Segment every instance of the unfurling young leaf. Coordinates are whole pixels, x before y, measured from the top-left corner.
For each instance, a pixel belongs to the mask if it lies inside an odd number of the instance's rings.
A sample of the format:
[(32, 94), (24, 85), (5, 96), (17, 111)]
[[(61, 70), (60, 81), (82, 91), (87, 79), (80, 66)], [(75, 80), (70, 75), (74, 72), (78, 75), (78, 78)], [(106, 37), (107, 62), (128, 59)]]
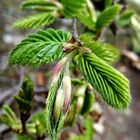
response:
[[(71, 94), (71, 82), (69, 72), (69, 66), (70, 60), (67, 59), (69, 59), (69, 55), (67, 56), (66, 56), (58, 63), (54, 69), (52, 77), (51, 82), (50, 88), (47, 100), (46, 101), (46, 114), (47, 130), (50, 135), (52, 138), (54, 140), (59, 137), (60, 131), (61, 131), (64, 124), (65, 118), (68, 112), (70, 102)], [(70, 59), (72, 59), (71, 57)]]
[(84, 53), (83, 55), (79, 55), (76, 59), (77, 65), (84, 76), (87, 80), (97, 92), (99, 92), (102, 97), (106, 102), (109, 105), (117, 109), (122, 109), (127, 108), (130, 102), (131, 98), (131, 96), (129, 92), (129, 82), (123, 75), (107, 64), (99, 58), (94, 54), (93, 53), (89, 54), (90, 53)]
[(118, 13), (120, 9), (121, 8), (117, 5), (112, 5), (114, 6), (110, 6), (103, 11), (99, 16), (97, 19), (96, 26), (96, 28), (98, 32), (103, 28), (109, 25), (113, 20)]
[(32, 35), (29, 35), (27, 39), (23, 40), (17, 47), (13, 49), (12, 53), (10, 55), (9, 60), (9, 64), (13, 65), (14, 64), (23, 65), (27, 65), (36, 67), (42, 65), (59, 60), (61, 57), (65, 55), (65, 54), (62, 49), (63, 44), (67, 42), (71, 39), (71, 36), (69, 32), (65, 32), (61, 30), (47, 29), (49, 30), (41, 30)]
[(33, 86), (33, 84), (29, 77), (25, 77), (20, 91), (18, 96), (16, 96), (14, 97), (17, 103), (18, 103), (19, 109), (21, 120), (21, 122), (24, 118), (25, 122), (29, 117), (31, 113), (32, 103), (34, 95)]
[(91, 51), (97, 56), (104, 61), (110, 64), (114, 63), (115, 62), (119, 59), (119, 55), (120, 55), (118, 50), (114, 47), (109, 44), (103, 44), (97, 41), (92, 40), (90, 36), (89, 38), (87, 35), (82, 35), (81, 34), (80, 39), (83, 43), (84, 46), (88, 48), (90, 48)]

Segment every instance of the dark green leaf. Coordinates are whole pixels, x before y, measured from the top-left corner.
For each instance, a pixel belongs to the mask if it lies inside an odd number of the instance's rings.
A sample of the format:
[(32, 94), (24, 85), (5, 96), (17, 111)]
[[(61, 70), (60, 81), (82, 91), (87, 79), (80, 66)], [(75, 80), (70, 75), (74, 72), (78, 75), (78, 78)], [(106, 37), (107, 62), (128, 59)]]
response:
[(94, 96), (92, 92), (88, 92), (88, 89), (85, 94), (83, 106), (82, 105), (81, 114), (83, 115), (89, 113), (89, 112), (92, 107), (94, 103)]
[(102, 97), (106, 102), (108, 104), (113, 107), (117, 109), (122, 109), (127, 108), (130, 102), (131, 98), (130, 92), (129, 89), (129, 81), (123, 75), (113, 68), (107, 64), (99, 58), (94, 54), (84, 53), (83, 55), (77, 56), (76, 60), (77, 62), (77, 64), (80, 70), (84, 76), (93, 87), (94, 88), (99, 92)]
[(47, 29), (49, 30), (41, 30), (29, 36), (28, 37), (28, 38), (24, 40), (15, 48), (13, 50), (9, 58), (9, 64), (30, 65), (35, 67), (49, 63), (53, 62), (61, 58), (64, 54), (63, 50), (62, 52), (62, 47), (63, 43), (65, 43), (69, 41), (71, 37), (70, 33), (59, 30)]

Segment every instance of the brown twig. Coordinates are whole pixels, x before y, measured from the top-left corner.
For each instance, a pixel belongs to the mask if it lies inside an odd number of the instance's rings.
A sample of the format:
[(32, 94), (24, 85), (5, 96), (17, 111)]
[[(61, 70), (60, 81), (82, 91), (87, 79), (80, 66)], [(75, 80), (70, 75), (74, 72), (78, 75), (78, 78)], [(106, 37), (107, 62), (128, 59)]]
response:
[(76, 42), (78, 38), (77, 26), (77, 22), (76, 18), (73, 18), (72, 23), (72, 33), (73, 41)]
[(73, 42), (77, 42), (79, 46), (82, 46), (82, 44), (79, 39), (77, 28), (77, 19), (75, 18), (73, 18), (72, 23), (72, 36)]

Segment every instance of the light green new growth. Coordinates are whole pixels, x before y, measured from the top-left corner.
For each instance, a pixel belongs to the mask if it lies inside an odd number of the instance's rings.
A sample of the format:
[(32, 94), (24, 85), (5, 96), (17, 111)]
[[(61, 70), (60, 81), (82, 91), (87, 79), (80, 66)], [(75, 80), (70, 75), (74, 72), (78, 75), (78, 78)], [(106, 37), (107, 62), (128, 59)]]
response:
[(104, 61), (110, 64), (111, 64), (117, 61), (118, 60), (120, 55), (118, 50), (114, 47), (109, 44), (105, 44), (98, 42), (100, 41), (94, 41), (89, 35), (89, 37), (86, 35), (82, 35), (81, 34), (80, 39), (83, 43), (84, 46), (89, 48), (94, 54)]
[(117, 109), (122, 109), (127, 108), (130, 102), (131, 98), (129, 87), (129, 81), (123, 75), (113, 68), (96, 56), (95, 54), (91, 53), (84, 53), (83, 55), (79, 55), (76, 59), (77, 65), (84, 76), (97, 92), (99, 92), (102, 97), (108, 104), (109, 105)]

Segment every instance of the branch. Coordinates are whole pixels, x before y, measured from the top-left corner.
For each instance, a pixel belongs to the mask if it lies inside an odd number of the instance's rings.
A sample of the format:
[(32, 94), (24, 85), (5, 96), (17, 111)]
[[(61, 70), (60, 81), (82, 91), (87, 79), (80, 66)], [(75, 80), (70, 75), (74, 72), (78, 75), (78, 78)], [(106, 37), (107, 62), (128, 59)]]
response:
[(72, 23), (72, 34), (73, 40), (75, 43), (78, 39), (77, 25), (77, 21), (76, 18), (73, 18)]
[(77, 42), (79, 46), (82, 46), (82, 42), (79, 40), (77, 28), (77, 19), (75, 18), (73, 18), (72, 25), (72, 34), (73, 42)]

